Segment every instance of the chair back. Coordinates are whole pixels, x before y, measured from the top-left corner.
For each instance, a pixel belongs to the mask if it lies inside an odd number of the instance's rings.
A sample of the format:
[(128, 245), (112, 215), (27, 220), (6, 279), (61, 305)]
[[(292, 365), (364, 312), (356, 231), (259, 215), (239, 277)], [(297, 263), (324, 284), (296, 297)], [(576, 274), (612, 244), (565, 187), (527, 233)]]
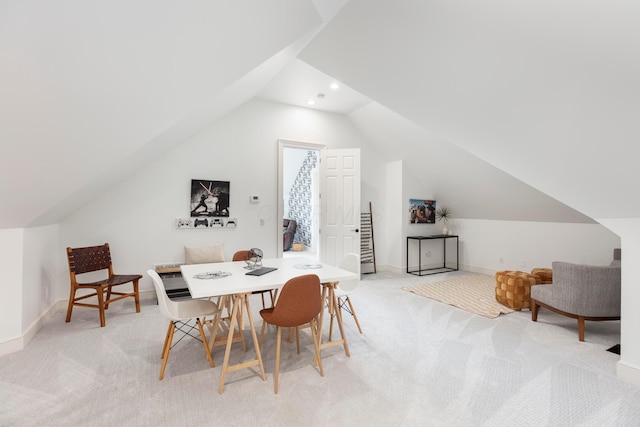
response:
[(287, 327), (299, 326), (309, 322), (319, 314), (322, 308), (321, 286), (320, 281), (318, 276), (314, 274), (310, 274), (295, 277), (287, 281), (281, 290), (269, 322), (278, 326)]
[(105, 243), (105, 245), (77, 248), (72, 248), (68, 247), (67, 250), (69, 269), (73, 278), (76, 274), (80, 274), (102, 270), (109, 270), (109, 276), (113, 275), (111, 255), (110, 254), (109, 244)]
[(240, 250), (235, 252), (233, 256), (232, 261), (245, 261), (249, 259), (249, 254), (250, 250)]
[(146, 273), (151, 277), (157, 297), (159, 308), (162, 315), (171, 320), (181, 320), (181, 316), (178, 316), (179, 310), (179, 304), (168, 298), (163, 282), (161, 278), (156, 271), (149, 269)]
[[(344, 255), (339, 267), (345, 270), (349, 271), (353, 273), (359, 274), (360, 270), (360, 258), (358, 254), (354, 253), (348, 253)], [(354, 279), (341, 280), (338, 284), (338, 287), (341, 291), (348, 292), (355, 290), (359, 283), (359, 279)]]

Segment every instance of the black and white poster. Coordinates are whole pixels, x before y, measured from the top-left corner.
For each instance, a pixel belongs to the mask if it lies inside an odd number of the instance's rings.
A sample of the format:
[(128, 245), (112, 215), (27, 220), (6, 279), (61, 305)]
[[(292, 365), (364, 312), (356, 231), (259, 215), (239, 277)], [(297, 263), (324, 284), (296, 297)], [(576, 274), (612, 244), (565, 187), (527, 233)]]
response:
[(190, 213), (190, 217), (229, 217), (230, 195), (230, 181), (224, 181), (200, 180), (194, 179), (191, 182), (191, 190)]

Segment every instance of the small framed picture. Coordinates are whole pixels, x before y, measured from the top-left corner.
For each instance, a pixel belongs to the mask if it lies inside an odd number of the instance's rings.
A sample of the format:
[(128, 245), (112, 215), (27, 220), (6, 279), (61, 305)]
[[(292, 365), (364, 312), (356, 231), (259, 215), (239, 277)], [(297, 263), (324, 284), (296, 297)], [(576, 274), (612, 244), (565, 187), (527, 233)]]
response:
[(193, 179), (191, 185), (190, 217), (229, 217), (230, 197), (230, 181), (217, 181)]
[(414, 224), (435, 224), (435, 218), (436, 202), (435, 200), (413, 199), (409, 199), (409, 223)]

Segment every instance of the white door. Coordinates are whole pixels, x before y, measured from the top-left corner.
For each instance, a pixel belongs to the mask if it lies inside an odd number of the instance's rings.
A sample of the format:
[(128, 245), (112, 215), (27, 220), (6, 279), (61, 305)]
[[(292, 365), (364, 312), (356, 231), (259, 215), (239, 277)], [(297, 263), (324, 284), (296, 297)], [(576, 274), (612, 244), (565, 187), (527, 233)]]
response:
[(339, 265), (345, 253), (353, 253), (360, 254), (360, 149), (342, 149), (330, 150), (321, 150), (320, 175), (320, 261), (332, 265)]

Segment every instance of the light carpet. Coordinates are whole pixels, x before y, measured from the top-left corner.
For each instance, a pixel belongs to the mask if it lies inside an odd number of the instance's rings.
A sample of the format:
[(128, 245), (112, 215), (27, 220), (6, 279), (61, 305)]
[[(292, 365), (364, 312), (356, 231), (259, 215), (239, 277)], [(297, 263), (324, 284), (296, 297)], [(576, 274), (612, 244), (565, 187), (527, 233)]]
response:
[(448, 280), (401, 288), (404, 290), (448, 304), (462, 309), (469, 312), (491, 318), (495, 318), (502, 314), (512, 313), (513, 310), (497, 302), (495, 298), (495, 277), (484, 275), (469, 275)]

